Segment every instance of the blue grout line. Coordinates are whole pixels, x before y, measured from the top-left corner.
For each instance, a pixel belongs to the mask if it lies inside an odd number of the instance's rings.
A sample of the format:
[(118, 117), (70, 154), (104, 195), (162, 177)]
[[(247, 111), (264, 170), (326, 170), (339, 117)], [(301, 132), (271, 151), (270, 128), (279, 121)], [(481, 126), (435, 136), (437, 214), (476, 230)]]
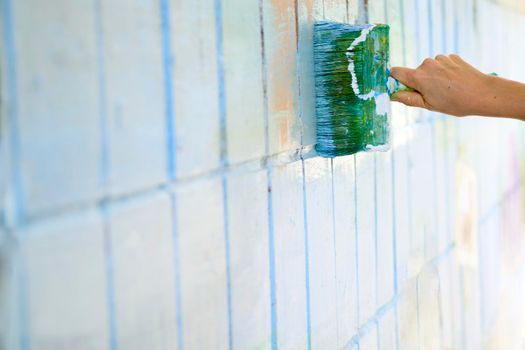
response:
[[(434, 231), (435, 238), (437, 238), (435, 244), (439, 245), (440, 225), (439, 220), (437, 220), (437, 214), (439, 211), (438, 197), (437, 170), (437, 164), (436, 141), (436, 132), (435, 128), (437, 116), (433, 116), (432, 120), (431, 129), (431, 151), (432, 173), (432, 182), (434, 201), (433, 200), (435, 222)], [(433, 17), (432, 0), (428, 0), (428, 22), (429, 50), (431, 54), (435, 54), (434, 49), (433, 34), (434, 30), (433, 21)], [(433, 243), (431, 239), (430, 241), (431, 245)]]
[(17, 283), (19, 291), (19, 295), (17, 308), (18, 308), (20, 317), (19, 321), (20, 333), (19, 338), (20, 350), (30, 350), (32, 346), (31, 347), (30, 321), (29, 298), (28, 294), (29, 286), (25, 256), (20, 254), (17, 272)]
[(162, 51), (163, 57), (164, 79), (166, 130), (167, 165), (168, 177), (171, 179), (175, 179), (176, 173), (176, 161), (175, 142), (173, 88), (173, 62), (171, 42), (170, 13), (169, 0), (160, 0), (161, 25), (162, 29)]
[(338, 283), (337, 274), (337, 251), (336, 228), (335, 205), (335, 193), (334, 176), (333, 163), (334, 159), (330, 157), (330, 165), (331, 187), (331, 193), (332, 199), (331, 197), (332, 211), (332, 229), (333, 239), (334, 261), (334, 280), (335, 290), (336, 312), (336, 343), (339, 348), (339, 319), (338, 296), (338, 291), (337, 287)]
[(104, 38), (102, 22), (102, 15), (101, 0), (95, 0), (95, 8), (97, 57), (99, 94), (99, 109), (100, 117), (99, 122), (101, 135), (100, 178), (103, 193), (106, 193), (109, 185), (109, 139), (108, 128), (107, 105), (107, 99), (106, 76), (104, 56)]
[(3, 28), (3, 38), (4, 42), (8, 97), (7, 122), (9, 147), (11, 151), (9, 159), (10, 170), (9, 174), (10, 182), (10, 186), (13, 192), (13, 210), (12, 217), (14, 226), (17, 226), (25, 220), (24, 210), (25, 206), (20, 165), (21, 152), (20, 147), (20, 132), (18, 122), (18, 95), (17, 78), (16, 55), (16, 48), (13, 28), (13, 24), (11, 0), (2, 0)]
[(269, 169), (267, 172), (268, 184), (268, 216), (269, 254), (269, 269), (270, 289), (271, 321), (271, 339), (272, 349), (278, 349), (277, 318), (277, 308), (276, 285), (275, 256), (274, 226), (273, 213), (273, 202), (271, 172)]
[(401, 33), (401, 40), (403, 55), (402, 54), (403, 60), (403, 64), (405, 67), (407, 63), (406, 56), (407, 52), (406, 45), (406, 32), (405, 23), (404, 4), (404, 0), (399, 0), (400, 19)]
[(177, 346), (179, 350), (183, 350), (184, 346), (183, 317), (182, 288), (181, 270), (179, 236), (177, 221), (177, 202), (175, 193), (171, 192), (169, 195), (171, 200), (172, 214), (171, 216), (173, 220), (172, 229), (173, 256), (175, 284), (175, 305), (176, 309), (175, 314), (176, 318), (177, 338)]
[(466, 344), (466, 328), (467, 328), (466, 324), (467, 322), (465, 312), (464, 291), (465, 286), (464, 277), (464, 267), (462, 266), (461, 265), (459, 273), (460, 283), (460, 303), (461, 313), (460, 311), (461, 317), (461, 337), (462, 349), (467, 349)]
[[(395, 157), (394, 151), (392, 153), (392, 178), (393, 196), (394, 238), (394, 258), (395, 262), (394, 267), (394, 273), (395, 277), (394, 288), (395, 294), (399, 293), (398, 259), (397, 252), (397, 216), (395, 204), (397, 200), (396, 192)], [(402, 57), (402, 62), (405, 67), (407, 63), (406, 34), (405, 22), (404, 5), (404, 0), (399, 0), (400, 21), (401, 31), (401, 42), (403, 54)], [(395, 334), (396, 350), (400, 350), (400, 338), (399, 315), (397, 303), (394, 309), (395, 325)], [(411, 220), (409, 217), (409, 228), (411, 225)], [(410, 195), (408, 188), (407, 184), (407, 194)], [(407, 151), (406, 147), (405, 151)]]
[[(393, 149), (391, 152), (391, 170), (392, 174), (391, 178), (392, 194), (392, 215), (393, 219), (392, 226), (393, 224), (392, 233), (393, 257), (393, 269), (394, 277), (393, 275), (394, 294), (398, 294), (398, 279), (397, 242), (397, 238), (396, 197), (396, 193), (395, 186), (396, 182), (395, 167), (395, 152)], [(395, 328), (396, 344), (396, 348), (399, 349), (399, 327), (397, 315), (397, 306), (394, 311), (395, 315)]]
[(442, 44), (441, 42), (442, 47), (442, 51), (443, 53), (447, 53), (448, 49), (447, 48), (447, 29), (446, 31), (447, 26), (446, 17), (447, 19), (446, 12), (446, 0), (441, 0), (441, 10), (442, 14), (441, 18), (442, 30)]
[(374, 184), (373, 194), (374, 198), (374, 255), (375, 272), (375, 305), (377, 306), (379, 303), (379, 294), (378, 290), (379, 282), (379, 266), (378, 235), (378, 207), (377, 184), (377, 157), (376, 153), (373, 154), (374, 164), (374, 174), (373, 178)]
[(420, 317), (420, 313), (419, 286), (419, 276), (417, 276), (416, 279), (416, 306), (417, 312), (416, 312), (417, 332), (417, 346), (419, 350), (421, 350), (421, 332)]
[(227, 143), (226, 116), (226, 96), (225, 83), (224, 68), (223, 45), (222, 22), (222, 9), (221, 0), (215, 0), (215, 18), (216, 47), (218, 90), (218, 102), (220, 134), (220, 158), (221, 166), (224, 168), (228, 166)]
[[(97, 56), (99, 93), (100, 106), (99, 109), (100, 117), (101, 143), (100, 176), (103, 192), (106, 193), (109, 185), (109, 140), (107, 110), (107, 100), (106, 77), (104, 54), (104, 36), (102, 18), (102, 7), (101, 0), (95, 0), (95, 8)], [(114, 274), (112, 253), (111, 236), (108, 214), (108, 205), (107, 201), (102, 201), (100, 205), (100, 210), (103, 222), (104, 247), (106, 282), (106, 291), (108, 319), (109, 335), (108, 343), (111, 350), (118, 350), (118, 345), (116, 312), (114, 282)]]
[(116, 314), (115, 290), (114, 281), (114, 271), (111, 236), (111, 230), (109, 224), (109, 218), (107, 204), (103, 203), (100, 208), (103, 222), (104, 246), (106, 281), (106, 291), (108, 319), (109, 333), (109, 348), (112, 350), (118, 350), (118, 345), (117, 327)]
[[(272, 176), (271, 169), (268, 167), (266, 171), (267, 179), (267, 204), (268, 226), (268, 240), (269, 262), (270, 303), (271, 348), (276, 350), (278, 346), (277, 319), (277, 305), (276, 288), (275, 265), (275, 249), (274, 234), (273, 211)], [(269, 121), (268, 102), (267, 67), (264, 26), (264, 15), (263, 0), (259, 0), (259, 10), (261, 49), (261, 68), (263, 95), (264, 135), (265, 133), (265, 154), (269, 154)]]
[(229, 208), (227, 199), (228, 183), (225, 175), (222, 180), (223, 196), (222, 198), (224, 214), (224, 233), (225, 249), (226, 271), (227, 296), (228, 324), (228, 346), (230, 350), (233, 348), (233, 315), (231, 277), (231, 263), (230, 250), (229, 227)]
[(433, 33), (433, 15), (432, 4), (432, 0), (427, 0), (428, 12), (428, 20), (429, 48), (429, 55), (433, 55), (435, 54), (434, 50)]
[[(168, 179), (176, 179), (175, 127), (174, 121), (173, 82), (173, 54), (171, 44), (170, 11), (169, 0), (160, 0), (161, 27), (162, 29), (162, 46), (164, 77), (165, 108), (166, 120), (166, 159)], [(172, 236), (175, 285), (175, 318), (177, 333), (177, 346), (179, 350), (184, 349), (183, 314), (181, 269), (180, 256), (179, 235), (177, 219), (177, 200), (175, 192), (169, 192), (171, 203), (172, 211)]]
[(353, 155), (354, 171), (354, 219), (355, 233), (354, 231), (355, 237), (355, 261), (356, 267), (355, 265), (356, 273), (356, 296), (357, 302), (356, 309), (357, 307), (356, 314), (357, 324), (359, 324), (359, 315), (360, 311), (359, 304), (360, 306), (359, 295), (360, 290), (359, 285), (359, 241), (358, 218), (358, 207), (357, 184), (357, 166), (356, 155)]
[[(10, 179), (10, 186), (13, 191), (13, 197), (14, 203), (12, 217), (14, 226), (20, 225), (23, 220), (24, 197), (22, 189), (20, 165), (19, 163), (20, 155), (20, 147), (18, 117), (18, 99), (16, 65), (15, 42), (13, 28), (12, 9), (10, 0), (4, 0), (2, 3), (3, 41), (4, 41), (8, 99), (7, 122), (9, 147), (11, 151), (9, 158), (10, 171), (8, 175)], [(17, 308), (20, 316), (19, 321), (19, 345), (22, 350), (31, 350), (30, 320), (28, 294), (28, 286), (29, 280), (22, 256), (17, 276), (17, 282), (20, 290)]]
[[(374, 320), (374, 322), (376, 333), (377, 345), (376, 343), (377, 349), (381, 349), (381, 339), (380, 334), (379, 321), (376, 317)], [(393, 308), (397, 303), (397, 302), (391, 307)]]
[(306, 177), (305, 164), (304, 159), (301, 160), (302, 166), (302, 179), (303, 201), (303, 213), (304, 235), (305, 262), (305, 277), (306, 299), (307, 342), (308, 346), (308, 350), (311, 350), (311, 313), (310, 296), (309, 255), (309, 241), (307, 217), (308, 217), (307, 205), (306, 186)]
[(414, 27), (415, 25), (414, 31), (415, 35), (414, 40), (416, 44), (415, 47), (415, 52), (417, 59), (418, 62), (421, 61), (422, 55), (421, 57), (420, 39), (419, 30), (420, 26), (419, 9), (419, 0), (415, 0), (417, 1), (414, 1), (414, 12), (415, 22)]
[(453, 24), (454, 32), (454, 51), (455, 53), (459, 53), (459, 25), (458, 12), (457, 5), (458, 5), (456, 1), (452, 1), (454, 4), (453, 12), (454, 20), (454, 26)]
[[(307, 349), (311, 350), (311, 316), (310, 293), (309, 257), (309, 240), (307, 217), (306, 179), (305, 172), (305, 158), (303, 152), (300, 152), (299, 156), (301, 161), (302, 181), (303, 203), (303, 214), (304, 236), (305, 269), (305, 284), (306, 310), (306, 325), (307, 345)], [(298, 26), (298, 0), (294, 0), (294, 11), (296, 26), (297, 43), (296, 50), (296, 60), (298, 63), (296, 69), (297, 83), (299, 106), (299, 118), (301, 122), (300, 133), (300, 140), (301, 146), (304, 146), (304, 129), (303, 110), (301, 88), (301, 77), (300, 70), (302, 61), (300, 51), (301, 40), (299, 40), (300, 33)]]
[[(226, 118), (225, 84), (223, 50), (222, 21), (222, 7), (221, 0), (215, 0), (214, 4), (215, 10), (215, 24), (217, 69), (218, 91), (219, 128), (220, 144), (220, 164), (223, 169), (228, 167)], [(222, 175), (222, 190), (223, 220), (223, 229), (225, 248), (226, 274), (227, 315), (228, 331), (228, 348), (233, 350), (233, 316), (232, 293), (231, 263), (230, 248), (229, 225), (229, 209), (227, 196), (228, 186), (227, 176), (224, 172)]]

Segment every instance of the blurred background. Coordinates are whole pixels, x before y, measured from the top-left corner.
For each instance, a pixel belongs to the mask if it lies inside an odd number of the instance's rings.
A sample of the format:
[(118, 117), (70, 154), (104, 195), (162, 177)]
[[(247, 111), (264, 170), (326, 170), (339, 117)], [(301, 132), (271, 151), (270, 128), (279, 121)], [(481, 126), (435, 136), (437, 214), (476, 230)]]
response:
[(456, 52), (483, 71), (525, 82), (525, 2), (514, 0), (72, 0), (1, 0), (0, 205), (0, 349), (525, 349), (525, 235), (525, 130), (523, 122), (472, 117), (460, 119), (392, 104), (391, 151), (327, 159), (316, 156), (312, 48), (312, 23), (324, 19), (353, 23), (389, 23), (391, 64), (416, 67), (425, 57)]

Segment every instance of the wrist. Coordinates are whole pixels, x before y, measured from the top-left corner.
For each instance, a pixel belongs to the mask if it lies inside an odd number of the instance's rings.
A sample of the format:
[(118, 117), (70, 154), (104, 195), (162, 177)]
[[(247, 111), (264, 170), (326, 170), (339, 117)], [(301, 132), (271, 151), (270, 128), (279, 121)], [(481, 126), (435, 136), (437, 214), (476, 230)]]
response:
[(507, 109), (508, 105), (508, 101), (506, 97), (506, 80), (496, 76), (488, 75), (484, 75), (481, 80), (481, 84), (482, 88), (478, 96), (479, 98), (475, 115), (486, 116), (504, 116), (508, 113)]

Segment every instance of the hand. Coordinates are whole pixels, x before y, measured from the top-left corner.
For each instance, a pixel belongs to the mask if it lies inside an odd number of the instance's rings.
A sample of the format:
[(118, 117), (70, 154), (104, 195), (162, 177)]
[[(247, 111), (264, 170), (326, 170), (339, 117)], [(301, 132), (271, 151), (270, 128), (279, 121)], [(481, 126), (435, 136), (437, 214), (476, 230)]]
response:
[(416, 69), (397, 67), (391, 68), (391, 75), (402, 83), (414, 89), (416, 91), (402, 91), (392, 95), (392, 100), (400, 102), (410, 106), (425, 108), (429, 110), (457, 116), (476, 115), (497, 115), (497, 98), (502, 100), (505, 96), (498, 89), (498, 80), (504, 80), (481, 72), (466, 62), (457, 55), (452, 54), (448, 56), (437, 55), (435, 59), (428, 58)]

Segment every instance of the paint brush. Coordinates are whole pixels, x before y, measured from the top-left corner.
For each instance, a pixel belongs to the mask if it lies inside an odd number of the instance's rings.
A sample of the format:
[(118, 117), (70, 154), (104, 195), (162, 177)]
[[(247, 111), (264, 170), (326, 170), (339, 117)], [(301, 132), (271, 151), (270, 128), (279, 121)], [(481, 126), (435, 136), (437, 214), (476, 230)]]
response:
[(385, 150), (389, 149), (389, 125), (390, 95), (396, 92), (410, 89), (391, 77), (389, 73), (389, 26), (381, 24), (374, 25), (370, 24), (357, 26), (327, 21), (322, 21), (314, 23), (314, 50), (317, 132), (316, 150), (321, 156), (330, 157), (353, 154), (360, 151)]

